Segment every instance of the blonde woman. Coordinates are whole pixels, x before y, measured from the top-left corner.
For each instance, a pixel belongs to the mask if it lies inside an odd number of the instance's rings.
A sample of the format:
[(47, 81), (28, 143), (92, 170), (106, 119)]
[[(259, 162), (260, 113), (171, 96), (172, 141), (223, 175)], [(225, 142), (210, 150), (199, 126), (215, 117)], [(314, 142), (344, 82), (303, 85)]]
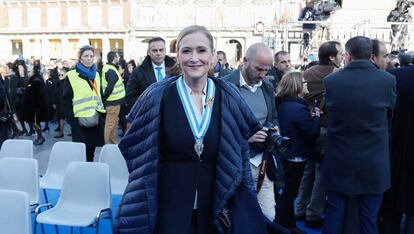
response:
[(167, 234), (266, 233), (264, 219), (256, 199), (250, 169), (247, 139), (261, 127), (246, 104), (235, 89), (223, 81), (207, 76), (211, 68), (214, 54), (212, 34), (204, 27), (194, 25), (183, 29), (177, 38), (177, 61), (182, 71), (182, 75), (166, 79), (151, 86), (144, 92), (135, 104), (129, 117), (133, 119), (131, 127), (119, 144), (130, 171), (130, 179), (116, 216), (114, 233), (142, 233), (147, 234), (158, 233)]
[(279, 127), (281, 135), (288, 137), (292, 140), (292, 144), (283, 156), (282, 163), (284, 167), (285, 175), (285, 186), (279, 202), (276, 207), (277, 221), (280, 224), (292, 230), (292, 233), (303, 233), (296, 226), (294, 214), (294, 201), (298, 192), (306, 161), (313, 153), (313, 142), (319, 136), (320, 122), (320, 117), (319, 109), (309, 110), (303, 97), (308, 93), (307, 84), (303, 77), (302, 73), (298, 72), (290, 72), (283, 76), (277, 88), (277, 97), (280, 101), (278, 108)]

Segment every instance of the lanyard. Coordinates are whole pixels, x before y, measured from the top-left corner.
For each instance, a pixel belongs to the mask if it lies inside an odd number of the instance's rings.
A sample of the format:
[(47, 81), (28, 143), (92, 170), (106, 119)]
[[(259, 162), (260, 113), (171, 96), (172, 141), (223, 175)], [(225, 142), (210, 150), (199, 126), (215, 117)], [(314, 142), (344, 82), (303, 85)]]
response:
[(89, 82), (92, 86), (94, 91), (99, 98), (100, 96), (98, 93), (95, 83), (95, 81), (92, 82), (91, 80), (88, 80)]
[(185, 86), (183, 77), (180, 77), (176, 82), (177, 90), (182, 104), (186, 114), (187, 120), (193, 133), (195, 139), (195, 143), (194, 147), (196, 154), (200, 157), (203, 151), (204, 146), (203, 139), (208, 129), (210, 122), (212, 114), (213, 108), (213, 102), (215, 95), (215, 87), (214, 83), (211, 79), (207, 79), (207, 90), (206, 101), (207, 99), (205, 110), (203, 114), (201, 123), (198, 123), (193, 106), (192, 106), (189, 94)]

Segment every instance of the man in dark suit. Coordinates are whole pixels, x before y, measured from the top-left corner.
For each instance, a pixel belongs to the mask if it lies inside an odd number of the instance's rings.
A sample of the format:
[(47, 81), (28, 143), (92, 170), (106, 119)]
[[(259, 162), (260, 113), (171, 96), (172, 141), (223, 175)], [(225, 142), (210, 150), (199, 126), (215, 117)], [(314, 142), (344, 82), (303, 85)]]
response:
[(384, 42), (381, 41), (377, 39), (373, 39), (371, 40), (373, 47), (373, 49), (372, 54), (370, 58), (370, 61), (379, 69), (386, 71), (388, 62), (388, 52)]
[(215, 75), (215, 77), (220, 78), (221, 78), (231, 73), (232, 72), (229, 68), (229, 64), (227, 63), (227, 59), (226, 55), (224, 51), (217, 51), (216, 55), (217, 61), (216, 65), (214, 69)]
[(170, 67), (174, 66), (175, 62), (172, 58), (166, 56), (165, 40), (160, 37), (155, 37), (148, 42), (148, 46), (147, 55), (141, 65), (133, 70), (132, 74), (128, 82), (126, 89), (126, 94), (125, 96), (127, 113), (132, 107), (137, 99), (144, 91), (148, 87), (153, 83), (160, 81), (170, 76), (169, 71), (168, 71)]
[[(273, 86), (266, 78), (266, 74), (272, 65), (272, 54), (268, 46), (262, 43), (256, 43), (249, 47), (246, 52), (241, 69), (237, 69), (230, 74), (222, 78), (224, 80), (236, 86), (244, 100), (245, 100), (257, 119), (263, 124), (270, 123), (274, 125), (278, 125), (276, 108), (275, 107), (275, 95)], [(250, 161), (253, 179), (255, 183), (258, 193), (257, 197), (263, 213), (269, 220), (274, 221), (275, 217), (275, 206), (274, 179), (269, 173), (271, 173), (266, 165), (273, 164), (273, 159), (264, 154), (264, 149), (259, 147), (258, 143), (263, 143), (267, 135), (268, 128), (264, 128), (249, 139), (250, 147)], [(263, 177), (259, 176), (259, 172), (263, 169), (266, 171)], [(282, 231), (283, 229), (278, 231), (282, 233), (287, 230)], [(271, 162), (270, 164), (264, 161)]]
[(414, 148), (412, 144), (414, 137), (414, 81), (413, 77), (414, 73), (414, 66), (407, 66), (399, 68), (390, 71), (391, 74), (395, 75), (397, 84), (397, 98), (395, 110), (393, 116), (392, 126), (391, 153), (391, 187), (384, 195), (384, 201), (382, 207), (382, 218), (381, 233), (388, 234), (400, 233), (400, 228), (403, 214), (405, 214), (405, 233), (414, 233), (414, 166)]
[(326, 108), (328, 117), (327, 137), (322, 182), (327, 190), (327, 212), (323, 229), (323, 233), (341, 233), (347, 204), (350, 197), (355, 196), (358, 202), (360, 222), (360, 233), (369, 234), (378, 233), (377, 222), (377, 215), (382, 199), (382, 195), (390, 186), (389, 141), (389, 122), (396, 98), (396, 82), (394, 76), (377, 69), (369, 60), (373, 49), (371, 40), (366, 37), (359, 36), (350, 39), (346, 44), (345, 64), (347, 65), (344, 69), (330, 75), (324, 79)]

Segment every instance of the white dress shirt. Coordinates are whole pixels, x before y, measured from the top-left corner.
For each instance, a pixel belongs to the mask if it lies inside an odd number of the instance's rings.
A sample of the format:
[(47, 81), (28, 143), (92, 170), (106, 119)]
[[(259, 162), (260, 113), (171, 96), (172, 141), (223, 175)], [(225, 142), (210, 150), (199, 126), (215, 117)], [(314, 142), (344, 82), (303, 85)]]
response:
[(245, 80), (241, 71), (240, 72), (240, 87), (245, 87), (253, 93), (255, 93), (256, 92), (258, 88), (262, 86), (262, 81), (261, 81), (258, 83), (251, 86), (247, 84)]

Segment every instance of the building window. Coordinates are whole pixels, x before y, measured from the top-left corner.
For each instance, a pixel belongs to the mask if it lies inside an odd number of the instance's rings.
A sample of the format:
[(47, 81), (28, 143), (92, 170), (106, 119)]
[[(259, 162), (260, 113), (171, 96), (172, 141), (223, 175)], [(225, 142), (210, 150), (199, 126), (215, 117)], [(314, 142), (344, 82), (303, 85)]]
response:
[(123, 23), (123, 10), (121, 6), (111, 6), (109, 9), (109, 27), (121, 27)]
[(22, 12), (20, 8), (10, 8), (8, 13), (9, 21), (9, 28), (13, 29), (17, 29), (22, 27)]
[[(102, 26), (102, 16), (101, 7), (99, 6), (91, 6), (89, 7), (88, 8), (88, 26), (91, 28), (98, 28)], [(110, 20), (112, 20), (111, 18)]]
[(98, 59), (102, 59), (102, 39), (89, 39), (89, 46), (90, 44), (93, 48), (94, 46), (95, 52), (95, 58)]
[(13, 40), (11, 41), (12, 47), (12, 55), (22, 55), (23, 53), (23, 44), (21, 40)]
[(60, 39), (50, 39), (49, 42), (49, 56), (51, 60), (56, 60), (62, 58), (62, 43)]
[(124, 47), (124, 43), (122, 39), (112, 39), (108, 40), (110, 41), (110, 51), (113, 51), (118, 53), (121, 58), (123, 58)]
[(79, 39), (69, 39), (68, 42), (69, 40), (70, 52), (70, 58), (76, 59), (78, 56), (79, 43)]
[(61, 28), (61, 12), (60, 7), (48, 7), (47, 12), (47, 24), (48, 28)]
[(68, 27), (73, 28), (80, 28), (81, 26), (81, 8), (79, 7), (68, 7), (67, 11), (68, 19)]
[(29, 8), (28, 11), (28, 26), (31, 28), (40, 28), (41, 26), (41, 9), (37, 7), (35, 8)]

